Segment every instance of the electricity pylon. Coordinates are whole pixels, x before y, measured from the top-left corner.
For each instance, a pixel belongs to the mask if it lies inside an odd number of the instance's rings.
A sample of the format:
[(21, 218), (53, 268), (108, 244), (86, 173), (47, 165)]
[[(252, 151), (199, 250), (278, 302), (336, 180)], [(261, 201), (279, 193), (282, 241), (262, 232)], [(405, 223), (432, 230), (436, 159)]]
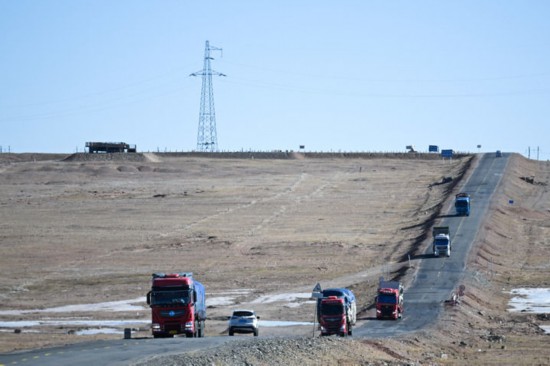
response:
[(202, 83), (199, 120), (197, 140), (197, 151), (213, 152), (217, 152), (218, 150), (214, 101), (213, 87), (212, 82), (212, 75), (219, 76), (227, 76), (211, 69), (211, 60), (214, 60), (210, 55), (211, 51), (218, 51), (222, 52), (222, 48), (218, 48), (210, 45), (208, 39), (206, 42), (203, 69), (197, 72), (190, 74), (190, 76), (202, 76)]

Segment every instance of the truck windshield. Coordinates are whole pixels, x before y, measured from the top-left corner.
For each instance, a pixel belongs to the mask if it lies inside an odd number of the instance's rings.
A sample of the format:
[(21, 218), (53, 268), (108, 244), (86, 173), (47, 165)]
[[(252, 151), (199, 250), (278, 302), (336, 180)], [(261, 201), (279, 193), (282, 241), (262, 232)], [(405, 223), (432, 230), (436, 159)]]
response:
[(343, 313), (343, 305), (340, 303), (322, 303), (321, 306), (321, 310), (320, 310), (322, 315), (342, 315)]
[(460, 201), (456, 201), (455, 206), (458, 207), (466, 207), (468, 206), (468, 202), (464, 200), (458, 200)]
[(328, 297), (330, 296), (343, 297), (344, 295), (345, 294), (341, 291), (343, 290), (335, 289), (327, 289), (323, 291), (323, 297)]
[(170, 290), (168, 291), (165, 290), (161, 291), (153, 291), (151, 295), (151, 305), (173, 305), (177, 304), (181, 305), (185, 305), (189, 303), (191, 299), (189, 290), (177, 291)]
[(379, 294), (378, 297), (378, 303), (385, 304), (397, 304), (396, 296), (391, 294)]
[(436, 239), (435, 241), (435, 245), (436, 245), (440, 246), (438, 245), (447, 246), (448, 244), (448, 239)]

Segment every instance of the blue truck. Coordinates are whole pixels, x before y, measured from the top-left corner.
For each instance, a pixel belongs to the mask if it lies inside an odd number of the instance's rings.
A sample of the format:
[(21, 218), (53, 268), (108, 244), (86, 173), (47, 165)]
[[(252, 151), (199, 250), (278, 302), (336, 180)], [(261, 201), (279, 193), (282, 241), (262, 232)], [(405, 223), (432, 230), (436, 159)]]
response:
[(470, 195), (467, 193), (462, 192), (455, 195), (455, 206), (456, 214), (459, 216), (469, 216), (470, 214)]

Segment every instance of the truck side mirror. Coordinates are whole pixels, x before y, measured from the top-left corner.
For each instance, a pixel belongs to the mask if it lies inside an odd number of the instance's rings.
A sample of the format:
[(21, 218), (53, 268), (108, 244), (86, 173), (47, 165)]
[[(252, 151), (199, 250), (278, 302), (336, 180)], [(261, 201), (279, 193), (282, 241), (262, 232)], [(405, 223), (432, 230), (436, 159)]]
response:
[(196, 290), (193, 290), (193, 303), (196, 303), (197, 301), (197, 294)]
[(147, 304), (150, 305), (151, 303), (151, 292), (150, 290), (147, 294), (146, 299), (147, 297)]
[(376, 304), (378, 301), (378, 296), (377, 297), (376, 295), (374, 300)]

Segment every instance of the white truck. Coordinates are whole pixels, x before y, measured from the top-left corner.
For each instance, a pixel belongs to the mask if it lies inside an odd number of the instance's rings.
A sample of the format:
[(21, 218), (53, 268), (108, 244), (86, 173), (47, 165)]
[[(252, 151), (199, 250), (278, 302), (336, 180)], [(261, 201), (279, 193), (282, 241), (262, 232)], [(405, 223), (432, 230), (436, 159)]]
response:
[(450, 257), (452, 245), (451, 243), (449, 227), (447, 226), (437, 226), (432, 229), (433, 239), (433, 255), (437, 257), (444, 253), (448, 257)]

